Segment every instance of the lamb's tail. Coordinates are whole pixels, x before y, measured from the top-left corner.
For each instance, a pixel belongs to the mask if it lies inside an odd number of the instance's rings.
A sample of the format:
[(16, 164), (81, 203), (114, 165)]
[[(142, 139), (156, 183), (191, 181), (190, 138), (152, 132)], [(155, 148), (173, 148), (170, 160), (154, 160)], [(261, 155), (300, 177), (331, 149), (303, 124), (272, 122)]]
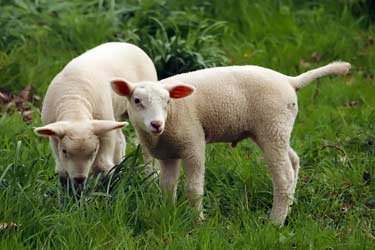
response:
[(292, 85), (296, 90), (296, 91), (303, 87), (307, 85), (312, 81), (321, 77), (331, 75), (344, 75), (348, 73), (351, 67), (351, 64), (346, 62), (334, 62), (327, 65), (304, 73), (294, 77), (290, 77), (290, 81)]

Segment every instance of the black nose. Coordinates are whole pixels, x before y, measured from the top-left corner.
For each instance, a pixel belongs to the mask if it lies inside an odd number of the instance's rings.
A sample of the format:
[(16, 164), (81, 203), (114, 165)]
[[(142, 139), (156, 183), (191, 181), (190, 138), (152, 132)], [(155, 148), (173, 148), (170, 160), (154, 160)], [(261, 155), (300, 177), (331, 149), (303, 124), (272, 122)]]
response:
[(82, 176), (78, 176), (80, 177), (75, 177), (73, 178), (74, 182), (74, 183), (79, 185), (84, 183), (86, 179), (86, 177)]
[(156, 121), (151, 121), (151, 126), (156, 129), (158, 129), (162, 126), (162, 122), (158, 120), (154, 120)]

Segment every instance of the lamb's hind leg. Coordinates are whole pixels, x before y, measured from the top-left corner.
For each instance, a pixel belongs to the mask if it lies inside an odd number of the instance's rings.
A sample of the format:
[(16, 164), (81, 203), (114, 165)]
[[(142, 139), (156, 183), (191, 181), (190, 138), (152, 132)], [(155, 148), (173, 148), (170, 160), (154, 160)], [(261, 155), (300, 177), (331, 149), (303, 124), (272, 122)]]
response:
[(289, 206), (293, 201), (293, 197), (295, 186), (296, 172), (293, 166), (291, 159), (295, 160), (295, 156), (296, 156), (289, 146), (289, 141), (294, 121), (293, 116), (286, 116), (281, 113), (281, 115), (267, 119), (268, 123), (263, 126), (258, 130), (257, 142), (264, 154), (264, 157), (268, 165), (272, 177), (273, 189), (273, 204), (271, 212), (271, 221), (275, 224), (280, 225), (284, 223), (289, 210)]
[(294, 171), (290, 160), (288, 154), (288, 145), (282, 146), (282, 147), (273, 145), (263, 146), (264, 154), (272, 176), (273, 188), (273, 204), (271, 212), (271, 221), (275, 224), (279, 225), (283, 224), (285, 220), (288, 213), (289, 205), (293, 199), (294, 187)]
[[(288, 154), (294, 171), (294, 175), (293, 192), (293, 196), (294, 198), (294, 193), (297, 185), (299, 170), (300, 165), (299, 162), (299, 158), (295, 151), (290, 147), (289, 150)], [(293, 201), (292, 199), (289, 205), (292, 205)]]

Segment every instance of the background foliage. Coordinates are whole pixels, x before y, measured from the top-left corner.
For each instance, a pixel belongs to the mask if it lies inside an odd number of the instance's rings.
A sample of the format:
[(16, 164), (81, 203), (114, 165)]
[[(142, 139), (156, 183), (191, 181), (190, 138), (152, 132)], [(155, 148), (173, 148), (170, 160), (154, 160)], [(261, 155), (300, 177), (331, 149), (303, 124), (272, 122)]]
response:
[[(291, 142), (301, 159), (301, 169), (295, 204), (289, 218), (289, 224), (280, 230), (267, 222), (272, 200), (271, 181), (260, 152), (250, 141), (244, 141), (234, 150), (228, 145), (209, 145), (207, 152), (206, 191), (204, 199), (207, 221), (201, 225), (194, 224), (195, 213), (188, 206), (180, 183), (176, 209), (163, 205), (156, 180), (146, 179), (142, 176), (142, 163), (134, 145), (132, 128), (126, 130), (129, 156), (117, 170), (113, 180), (92, 178), (81, 200), (60, 189), (53, 171), (53, 161), (47, 141), (36, 138), (31, 129), (40, 124), (39, 112), (40, 100), (34, 98), (25, 103), (24, 95), (7, 101), (1, 98), (0, 132), (0, 222), (14, 222), (19, 226), (15, 229), (0, 230), (0, 249), (251, 249), (374, 249), (375, 243), (375, 145), (375, 97), (374, 69), (375, 55), (374, 4), (371, 0), (309, 1), (296, 0), (212, 1), (183, 0), (177, 1), (130, 1), (78, 0), (69, 1), (47, 0), (0, 0), (0, 93), (9, 95), (24, 90), (29, 83), (33, 88), (30, 95), (42, 96), (52, 78), (70, 60), (86, 50), (106, 41), (128, 41), (136, 44), (145, 50), (154, 61), (160, 78), (183, 72), (214, 66), (241, 64), (257, 64), (293, 75), (335, 60), (345, 60), (354, 64), (350, 76), (325, 78), (298, 92), (300, 110)], [(32, 111), (32, 119), (25, 119), (25, 110)]]

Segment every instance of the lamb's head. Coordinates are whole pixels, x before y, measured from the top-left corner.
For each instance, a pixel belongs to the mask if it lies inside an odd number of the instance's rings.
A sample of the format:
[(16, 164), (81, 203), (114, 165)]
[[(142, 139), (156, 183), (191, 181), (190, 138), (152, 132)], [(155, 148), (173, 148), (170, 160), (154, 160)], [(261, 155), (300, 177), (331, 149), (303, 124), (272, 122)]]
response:
[(128, 109), (129, 118), (136, 127), (146, 132), (156, 136), (162, 134), (164, 130), (166, 121), (168, 114), (168, 106), (172, 97), (173, 99), (186, 97), (193, 93), (195, 88), (193, 86), (186, 84), (163, 84), (156, 82), (146, 82), (132, 83), (123, 79), (118, 79), (111, 81), (112, 88), (118, 95), (127, 97), (129, 102)]
[(50, 138), (56, 164), (56, 171), (63, 182), (69, 178), (72, 180), (75, 185), (82, 186), (87, 178), (92, 169), (100, 146), (99, 137), (100, 136), (112, 130), (121, 128), (127, 124), (127, 122), (121, 122), (102, 120), (88, 120), (83, 121), (60, 121), (37, 128), (34, 130), (37, 135)]

